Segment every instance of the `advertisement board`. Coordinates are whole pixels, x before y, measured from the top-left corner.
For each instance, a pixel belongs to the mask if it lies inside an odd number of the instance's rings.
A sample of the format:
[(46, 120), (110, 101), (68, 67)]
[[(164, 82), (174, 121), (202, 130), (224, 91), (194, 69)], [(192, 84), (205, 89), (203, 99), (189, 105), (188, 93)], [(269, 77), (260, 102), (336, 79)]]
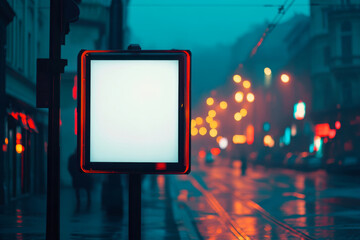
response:
[(100, 51), (83, 50), (79, 53), (78, 62), (78, 153), (82, 170), (88, 173), (190, 173), (190, 167), (190, 52), (178, 50), (168, 51)]

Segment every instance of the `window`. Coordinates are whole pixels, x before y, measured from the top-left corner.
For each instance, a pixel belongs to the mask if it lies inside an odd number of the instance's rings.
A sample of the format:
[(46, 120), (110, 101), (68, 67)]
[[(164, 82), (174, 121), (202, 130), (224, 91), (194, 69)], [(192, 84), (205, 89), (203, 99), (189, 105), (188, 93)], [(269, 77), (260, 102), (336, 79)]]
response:
[(341, 26), (341, 32), (343, 33), (347, 32), (351, 32), (352, 28), (352, 26), (350, 22), (348, 21), (346, 21), (342, 23)]
[(351, 83), (350, 79), (344, 79), (344, 81), (342, 86), (343, 102), (344, 106), (347, 107), (352, 104), (352, 94)]
[(342, 63), (347, 64), (353, 63), (352, 62), (352, 36), (351, 32), (352, 30), (352, 26), (350, 22), (346, 21), (341, 24), (341, 41), (342, 59)]
[(28, 61), (27, 60), (28, 74), (30, 78), (33, 70), (33, 68), (32, 70), (33, 64), (33, 55), (32, 57), (33, 48), (32, 44), (31, 33), (28, 33)]
[(324, 49), (323, 55), (324, 61), (324, 65), (328, 66), (330, 63), (331, 58), (330, 47), (328, 46), (327, 45)]
[(327, 27), (327, 18), (328, 16), (327, 9), (323, 9), (325, 8), (321, 9), (322, 17), (322, 26), (325, 30)]

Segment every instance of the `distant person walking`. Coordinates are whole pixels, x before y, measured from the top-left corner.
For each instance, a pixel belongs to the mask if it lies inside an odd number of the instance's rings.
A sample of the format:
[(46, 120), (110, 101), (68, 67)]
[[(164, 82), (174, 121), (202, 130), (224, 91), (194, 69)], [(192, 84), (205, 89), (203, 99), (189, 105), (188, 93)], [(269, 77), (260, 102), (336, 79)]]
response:
[(241, 165), (242, 176), (245, 176), (246, 175), (247, 165), (247, 158), (246, 154), (242, 154), (240, 159), (242, 164)]
[(76, 202), (77, 210), (80, 206), (80, 189), (82, 188), (86, 190), (87, 196), (87, 207), (89, 208), (91, 204), (91, 192), (93, 185), (93, 180), (91, 175), (87, 174), (82, 171), (80, 166), (80, 162), (77, 157), (76, 151), (69, 157), (68, 166), (68, 170), (72, 178), (72, 184), (75, 190), (76, 198)]

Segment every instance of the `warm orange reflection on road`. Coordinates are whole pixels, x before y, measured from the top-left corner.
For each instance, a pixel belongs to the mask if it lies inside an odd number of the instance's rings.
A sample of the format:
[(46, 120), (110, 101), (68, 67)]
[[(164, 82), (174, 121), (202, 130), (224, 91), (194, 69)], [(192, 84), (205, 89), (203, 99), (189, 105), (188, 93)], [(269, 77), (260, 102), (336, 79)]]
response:
[(303, 191), (305, 188), (305, 176), (302, 174), (297, 174), (295, 177), (295, 187), (296, 187), (298, 191)]
[(281, 210), (287, 215), (289, 216), (294, 215), (305, 215), (306, 213), (306, 205), (305, 207), (306, 201), (304, 200), (299, 200), (301, 199), (297, 200), (288, 201), (284, 204), (281, 206)]

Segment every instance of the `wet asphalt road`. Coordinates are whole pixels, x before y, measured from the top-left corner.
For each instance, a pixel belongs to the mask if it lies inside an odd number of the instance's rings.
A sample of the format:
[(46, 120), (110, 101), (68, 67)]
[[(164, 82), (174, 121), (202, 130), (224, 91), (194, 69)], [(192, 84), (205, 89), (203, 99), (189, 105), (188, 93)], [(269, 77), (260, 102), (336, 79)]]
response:
[[(282, 169), (249, 168), (245, 176), (241, 176), (240, 162), (231, 162), (226, 159), (217, 158), (213, 165), (207, 165), (200, 161), (192, 166), (191, 175), (167, 176), (147, 176), (143, 182), (142, 206), (143, 210), (143, 239), (175, 240), (218, 239), (224, 240), (243, 239), (360, 239), (360, 176), (328, 174), (324, 171), (304, 172)], [(124, 193), (124, 216), (108, 216), (101, 207), (100, 185), (93, 191), (93, 201), (90, 209), (86, 209), (84, 195), (81, 210), (76, 210), (73, 189), (67, 188), (61, 190), (61, 239), (127, 239), (127, 208), (126, 193)], [(36, 240), (45, 239), (45, 196), (32, 196), (12, 203), (5, 208), (0, 209), (0, 239)]]
[(349, 176), (329, 174), (324, 171), (308, 172), (301, 172), (285, 169), (267, 169), (260, 167), (254, 169), (249, 168), (246, 176), (241, 176), (240, 162), (231, 162), (225, 159), (218, 158), (212, 165), (200, 164), (192, 167), (192, 173), (188, 176), (178, 176), (177, 193), (180, 207), (184, 209), (187, 228), (193, 230), (192, 234), (194, 239), (325, 239), (360, 239), (360, 176)]

